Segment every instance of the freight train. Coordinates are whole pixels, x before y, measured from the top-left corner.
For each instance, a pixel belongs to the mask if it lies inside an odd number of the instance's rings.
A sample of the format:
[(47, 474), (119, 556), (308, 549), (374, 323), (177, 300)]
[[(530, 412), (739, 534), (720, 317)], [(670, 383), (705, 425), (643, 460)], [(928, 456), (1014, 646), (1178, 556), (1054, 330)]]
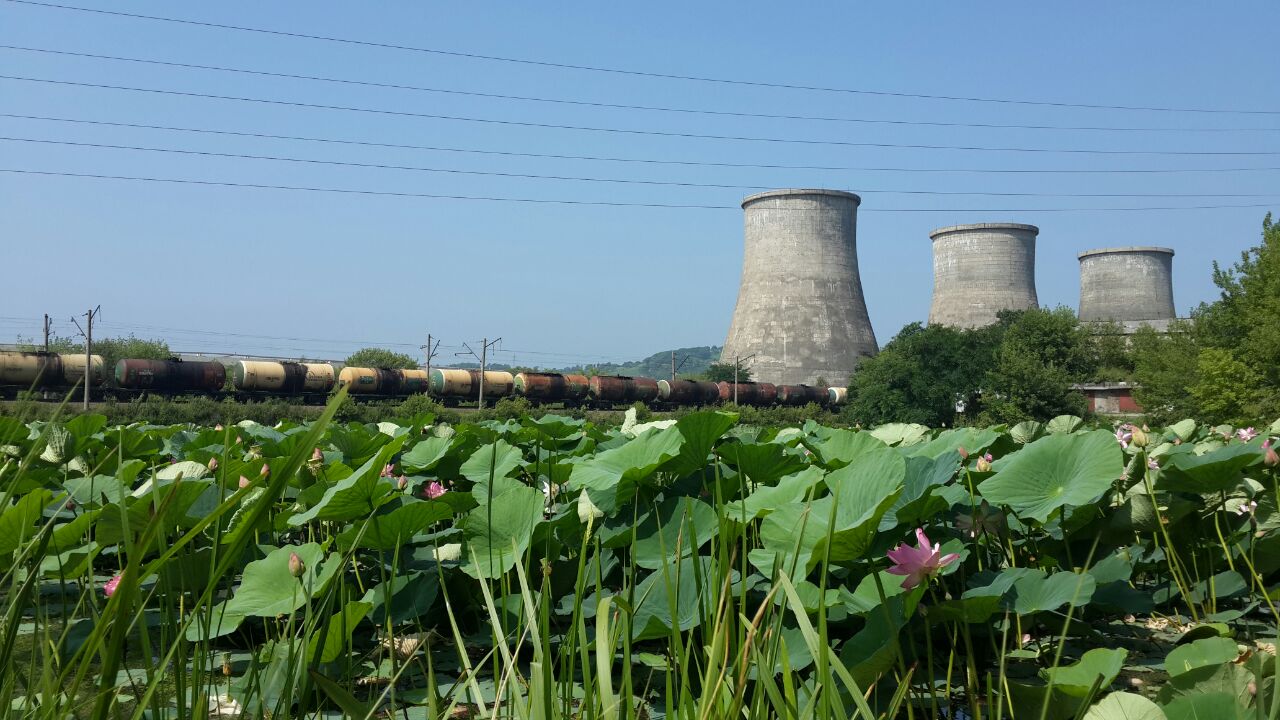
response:
[[(129, 398), (144, 395), (175, 396), (194, 395), (248, 399), (286, 398), (304, 402), (322, 403), (335, 387), (345, 387), (356, 399), (396, 399), (424, 393), (450, 406), (478, 401), (482, 393), (487, 403), (508, 397), (523, 397), (538, 405), (614, 407), (640, 402), (660, 406), (703, 406), (733, 403), (756, 406), (842, 405), (847, 397), (845, 388), (746, 382), (735, 383), (686, 380), (659, 380), (643, 377), (565, 374), (550, 372), (481, 371), (472, 369), (435, 369), (430, 372), (414, 369), (344, 367), (337, 373), (331, 364), (284, 361), (239, 361), (228, 368), (218, 361), (123, 359), (115, 364), (112, 384), (104, 382), (104, 358), (95, 354), (89, 364), (93, 397)], [(57, 399), (85, 380), (85, 355), (31, 352), (0, 352), (0, 396), (11, 397), (33, 390), (36, 397)]]

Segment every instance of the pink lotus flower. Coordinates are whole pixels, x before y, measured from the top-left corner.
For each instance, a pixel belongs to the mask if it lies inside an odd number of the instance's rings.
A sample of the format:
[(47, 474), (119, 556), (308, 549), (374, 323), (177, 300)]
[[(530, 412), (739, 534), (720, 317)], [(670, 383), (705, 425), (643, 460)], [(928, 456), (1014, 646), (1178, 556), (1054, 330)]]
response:
[(393, 464), (386, 464), (381, 473), (381, 477), (391, 477), (395, 476)]
[(288, 561), (288, 569), (290, 574), (296, 578), (301, 577), (305, 571), (305, 563), (296, 552), (291, 552)]
[(248, 478), (242, 475), (238, 479), (238, 488), (245, 488), (249, 486), (250, 482)]
[(324, 458), (321, 450), (318, 447), (313, 449), (311, 460), (315, 462), (322, 462)]
[(1272, 446), (1270, 438), (1264, 442), (1262, 447), (1264, 451), (1264, 464), (1269, 467), (1275, 467), (1280, 464), (1280, 457)]
[(211, 457), (208, 462), (208, 467), (210, 471), (216, 471), (218, 467), (218, 461), (217, 457)]
[(1153, 459), (1149, 459), (1147, 465), (1150, 470), (1160, 470), (1160, 465), (1156, 459), (1152, 458)]
[(976, 467), (977, 471), (982, 472), (988, 472), (992, 470), (993, 457), (989, 452), (977, 458)]
[(265, 477), (270, 474), (270, 468), (268, 464), (264, 464), (260, 470), (260, 474)]
[(103, 585), (103, 590), (104, 594), (108, 599), (113, 595), (121, 581), (121, 575), (115, 575)]
[(1258, 503), (1252, 499), (1247, 502), (1242, 504), (1236, 508), (1236, 514), (1243, 516), (1247, 515), (1251, 517), (1254, 516), (1258, 507)]
[(1248, 442), (1254, 439), (1259, 435), (1255, 428), (1251, 427), (1246, 428), (1243, 428), (1236, 431), (1236, 437), (1243, 442)]
[(401, 475), (397, 479), (397, 487), (399, 490), (403, 490), (408, 486), (408, 481), (406, 476)]
[(1115, 432), (1115, 437), (1121, 446), (1123, 448), (1127, 448), (1134, 437), (1129, 424), (1119, 425)]
[(910, 590), (935, 575), (944, 568), (957, 560), (960, 556), (956, 553), (940, 555), (940, 544), (932, 543), (921, 527), (915, 531), (919, 547), (913, 548), (904, 543), (887, 553), (888, 559), (895, 564), (887, 570), (890, 574), (906, 576), (900, 587)]
[(438, 498), (447, 492), (446, 488), (439, 482), (433, 480), (428, 483), (421, 489), (421, 496), (429, 500)]
[(219, 432), (224, 430), (224, 426), (221, 424), (216, 424), (214, 428), (215, 431), (219, 431)]

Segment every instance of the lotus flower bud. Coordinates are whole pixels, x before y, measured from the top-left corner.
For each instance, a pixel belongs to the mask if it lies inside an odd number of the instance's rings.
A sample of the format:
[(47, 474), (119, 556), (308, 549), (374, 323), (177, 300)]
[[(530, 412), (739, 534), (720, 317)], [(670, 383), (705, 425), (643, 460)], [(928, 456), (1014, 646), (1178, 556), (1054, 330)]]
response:
[(317, 462), (322, 462), (324, 458), (321, 450), (317, 446), (313, 451), (311, 458), (312, 461)]
[(211, 457), (208, 462), (208, 467), (210, 471), (216, 471), (219, 465), (217, 457)]
[(269, 475), (270, 471), (270, 465), (264, 464), (260, 470), (260, 474), (265, 477)]
[(224, 426), (221, 424), (216, 424), (214, 428), (215, 431), (219, 431), (220, 432), (224, 430)]
[(289, 572), (293, 577), (298, 578), (302, 576), (306, 569), (304, 561), (300, 558), (296, 552), (291, 552), (288, 562), (288, 566)]
[(104, 584), (103, 589), (104, 594), (108, 599), (113, 595), (121, 581), (121, 575), (116, 575)]
[(1149, 441), (1148, 436), (1144, 430), (1145, 429), (1130, 425), (1130, 429), (1131, 437), (1130, 444), (1136, 447), (1146, 447)]
[(238, 481), (238, 488), (244, 488), (249, 487), (250, 483), (249, 479), (245, 476), (241, 475)]
[(962, 460), (963, 461), (967, 461), (969, 457), (968, 451), (962, 445), (956, 448)]
[(397, 479), (397, 488), (402, 491), (407, 488), (408, 482), (406, 476), (401, 475)]
[(1272, 446), (1269, 438), (1268, 440), (1263, 443), (1264, 457), (1264, 464), (1268, 467), (1275, 467), (1280, 464), (1280, 456)]

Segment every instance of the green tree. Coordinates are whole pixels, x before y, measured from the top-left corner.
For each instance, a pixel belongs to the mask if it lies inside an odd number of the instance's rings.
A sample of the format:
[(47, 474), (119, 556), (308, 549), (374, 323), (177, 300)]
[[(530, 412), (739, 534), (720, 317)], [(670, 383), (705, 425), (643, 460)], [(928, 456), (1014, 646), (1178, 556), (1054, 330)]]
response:
[[(733, 382), (735, 378), (735, 371), (733, 363), (714, 362), (710, 364), (704, 374), (705, 379), (714, 382)], [(751, 380), (751, 372), (744, 366), (740, 363), (737, 370), (737, 378), (739, 382), (747, 382)]]
[(1247, 423), (1261, 416), (1260, 406), (1263, 400), (1262, 379), (1251, 367), (1239, 359), (1230, 351), (1219, 348), (1202, 348), (1197, 358), (1197, 381), (1191, 389), (1191, 395), (1199, 412), (1200, 418), (1209, 422)]
[(344, 365), (354, 367), (415, 369), (419, 367), (417, 360), (409, 355), (381, 348), (371, 347), (359, 350), (352, 354), (344, 361)]
[(963, 330), (942, 325), (924, 326), (914, 323), (905, 327), (874, 357), (863, 360), (856, 369), (850, 382), (847, 415), (865, 424), (879, 424), (889, 422), (913, 422), (935, 427), (955, 424), (958, 403), (962, 403), (967, 414), (975, 414), (979, 408), (979, 392), (984, 371), (991, 364), (996, 339), (1002, 330), (999, 326), (977, 330)]
[(1096, 372), (1096, 357), (1090, 346), (1088, 331), (1080, 325), (1073, 311), (1060, 307), (1052, 310), (1040, 309), (1001, 313), (1001, 323), (1005, 329), (991, 368), (985, 377), (984, 398), (986, 409), (982, 417), (988, 422), (1016, 422), (1029, 419), (1046, 420), (1061, 414), (1083, 415), (1088, 407), (1084, 397), (1070, 388), (1071, 384), (1091, 377)]
[[(91, 350), (92, 354), (103, 357), (104, 373), (107, 385), (115, 385), (114, 368), (120, 359), (168, 359), (174, 356), (166, 341), (158, 339), (141, 339), (131, 334), (125, 337), (109, 338), (95, 338)], [(84, 342), (73, 338), (53, 336), (50, 340), (49, 347), (51, 352), (67, 354), (79, 354), (84, 352)], [(43, 350), (43, 343), (38, 344), (21, 338), (18, 344), (20, 350), (29, 351)]]
[(1178, 322), (1170, 325), (1168, 332), (1159, 332), (1148, 326), (1141, 327), (1130, 337), (1130, 356), (1134, 364), (1135, 398), (1152, 422), (1166, 424), (1186, 418), (1199, 416), (1199, 409), (1191, 391), (1198, 381), (1200, 348), (1188, 323)]
[(1116, 382), (1133, 380), (1135, 369), (1134, 358), (1130, 344), (1130, 336), (1126, 334), (1122, 325), (1114, 322), (1095, 322), (1084, 325), (1087, 339), (1087, 350), (1093, 354), (1092, 363), (1095, 369), (1091, 377), (1085, 379), (1096, 381)]

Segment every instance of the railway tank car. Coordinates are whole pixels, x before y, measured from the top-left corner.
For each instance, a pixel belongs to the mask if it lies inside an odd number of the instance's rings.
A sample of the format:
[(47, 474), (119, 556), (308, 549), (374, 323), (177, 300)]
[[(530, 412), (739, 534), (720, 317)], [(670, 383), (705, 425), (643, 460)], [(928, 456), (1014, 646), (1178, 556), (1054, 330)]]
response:
[(734, 383), (723, 381), (718, 383), (720, 401), (727, 404), (735, 402), (742, 405), (763, 406), (773, 405), (777, 400), (777, 386), (771, 383), (744, 382)]
[(337, 383), (339, 387), (347, 387), (350, 394), (355, 396), (397, 397), (425, 393), (429, 384), (426, 371), (415, 369), (348, 367), (343, 368), (338, 375)]
[(658, 392), (658, 399), (664, 403), (672, 405), (707, 405), (716, 404), (719, 400), (719, 388), (715, 382), (689, 380), (685, 379), (669, 380), (657, 380)]
[(284, 361), (239, 361), (233, 367), (233, 386), (238, 395), (269, 395), (318, 396), (327, 394), (335, 387), (337, 377), (332, 365), (325, 363), (311, 363)]
[(777, 385), (777, 400), (780, 405), (789, 406), (802, 406), (812, 403), (823, 406), (828, 405), (830, 401), (829, 387), (802, 385)]
[[(85, 376), (86, 359), (84, 354), (4, 351), (0, 353), (0, 388), (4, 388), (6, 393), (38, 389), (69, 388), (81, 383)], [(101, 387), (104, 380), (104, 358), (100, 355), (91, 355), (90, 368), (90, 379), (93, 385)]]
[(588, 397), (591, 402), (597, 404), (610, 404), (642, 402), (653, 402), (658, 396), (658, 383), (653, 378), (625, 376), (608, 376), (598, 375), (590, 378), (588, 385)]
[(125, 391), (138, 392), (154, 392), (158, 394), (217, 394), (221, 392), (226, 380), (226, 368), (220, 362), (210, 361), (186, 360), (172, 358), (167, 360), (135, 359), (122, 359), (115, 365), (115, 377), (117, 386)]
[[(431, 373), (429, 384), (429, 394), (442, 399), (449, 403), (455, 403), (462, 400), (478, 400), (481, 387), (481, 371), (476, 369), (433, 369)], [(483, 376), (483, 390), (486, 401), (512, 396), (515, 391), (515, 376), (505, 371), (484, 371)]]
[(515, 395), (537, 402), (562, 402), (568, 404), (580, 403), (587, 398), (589, 387), (589, 380), (585, 375), (552, 373), (522, 372), (514, 375), (513, 391)]

